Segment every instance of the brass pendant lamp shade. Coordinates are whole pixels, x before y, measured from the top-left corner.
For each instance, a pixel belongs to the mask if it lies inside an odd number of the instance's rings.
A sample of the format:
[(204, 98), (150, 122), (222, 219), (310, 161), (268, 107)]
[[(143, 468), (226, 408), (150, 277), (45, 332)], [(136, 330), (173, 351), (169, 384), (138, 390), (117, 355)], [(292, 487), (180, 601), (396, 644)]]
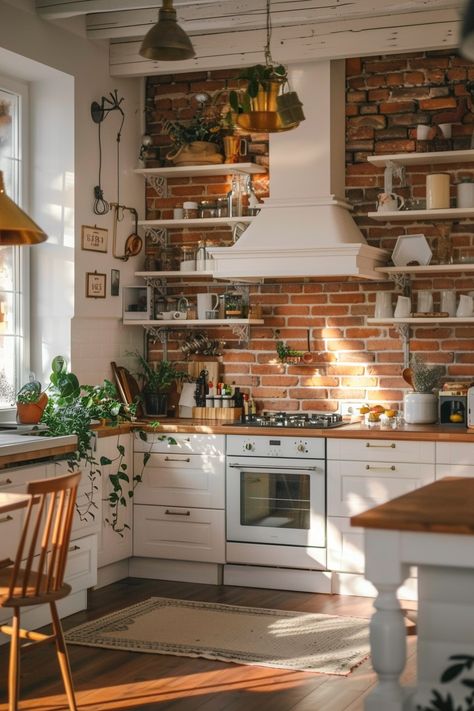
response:
[(173, 7), (172, 0), (163, 0), (163, 4), (159, 11), (158, 21), (145, 36), (139, 54), (148, 59), (166, 61), (176, 61), (189, 59), (195, 56), (195, 52), (191, 42), (188, 36), (177, 23), (177, 18), (176, 11)]
[(21, 245), (32, 245), (40, 243), (46, 240), (47, 236), (36, 223), (27, 216), (25, 212), (18, 207), (15, 202), (8, 197), (5, 191), (2, 171), (0, 171), (0, 246)]
[(465, 5), (464, 14), (462, 23), (460, 43), (460, 52), (463, 57), (472, 61), (474, 60), (474, 0), (468, 0)]

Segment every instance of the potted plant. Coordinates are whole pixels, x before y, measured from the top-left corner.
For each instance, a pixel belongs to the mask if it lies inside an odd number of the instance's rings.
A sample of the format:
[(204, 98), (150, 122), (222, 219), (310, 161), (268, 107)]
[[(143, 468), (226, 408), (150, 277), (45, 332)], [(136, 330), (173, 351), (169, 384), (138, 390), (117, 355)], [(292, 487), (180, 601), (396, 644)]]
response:
[(185, 373), (177, 369), (173, 363), (167, 360), (161, 360), (155, 369), (141, 354), (135, 353), (141, 369), (138, 375), (141, 382), (141, 389), (142, 397), (147, 415), (158, 415), (162, 417), (167, 415), (168, 403), (168, 396), (170, 389), (175, 382), (182, 379)]
[(295, 127), (305, 118), (302, 109), (302, 105), (295, 92), (283, 92), (283, 88), (288, 81), (287, 70), (282, 64), (276, 65), (268, 62), (264, 64), (259, 64), (246, 68), (239, 74), (238, 79), (247, 82), (246, 87), (237, 91), (232, 90), (229, 95), (230, 106), (237, 116), (236, 121), (240, 127), (250, 130), (261, 130), (272, 132), (287, 130)]
[(410, 369), (410, 375), (413, 391), (406, 394), (404, 398), (404, 417), (406, 422), (410, 424), (426, 424), (435, 423), (438, 418), (438, 394), (432, 391), (439, 386), (440, 379), (444, 373), (443, 366), (430, 366), (424, 363), (420, 356), (414, 355), (411, 360)]
[(206, 110), (202, 103), (195, 116), (190, 121), (182, 122), (165, 119), (163, 125), (163, 130), (170, 138), (174, 145), (166, 157), (176, 165), (195, 165), (218, 164), (223, 162), (222, 145), (221, 116), (213, 110)]
[(17, 422), (21, 424), (36, 424), (40, 421), (48, 401), (48, 397), (46, 392), (42, 391), (42, 387), (39, 381), (33, 380), (23, 385), (17, 394), (16, 398), (17, 414)]

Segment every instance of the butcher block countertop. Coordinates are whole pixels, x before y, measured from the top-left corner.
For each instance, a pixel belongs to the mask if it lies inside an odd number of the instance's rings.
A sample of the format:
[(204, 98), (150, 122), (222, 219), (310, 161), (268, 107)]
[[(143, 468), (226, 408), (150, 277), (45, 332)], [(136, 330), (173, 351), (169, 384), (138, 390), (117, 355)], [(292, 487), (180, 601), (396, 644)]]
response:
[[(261, 435), (265, 436), (273, 435), (296, 437), (318, 437), (360, 439), (387, 439), (459, 442), (474, 442), (474, 430), (443, 425), (404, 425), (401, 429), (375, 428), (369, 428), (359, 422), (330, 429), (266, 427), (225, 425), (205, 420), (179, 419), (168, 418), (161, 421), (156, 431), (166, 433), (223, 434), (249, 436)], [(140, 427), (147, 429), (147, 422), (136, 422), (132, 425), (135, 429)], [(107, 432), (101, 432), (101, 436), (106, 436)], [(111, 429), (110, 434), (114, 433)]]
[(77, 446), (77, 437), (73, 435), (50, 437), (42, 437), (35, 435), (25, 435), (3, 431), (0, 435), (0, 468), (10, 465), (22, 462), (27, 462), (36, 459), (45, 459), (68, 454), (74, 452)]
[(474, 535), (474, 478), (447, 477), (378, 506), (351, 518), (351, 525), (367, 528), (422, 532), (469, 535)]

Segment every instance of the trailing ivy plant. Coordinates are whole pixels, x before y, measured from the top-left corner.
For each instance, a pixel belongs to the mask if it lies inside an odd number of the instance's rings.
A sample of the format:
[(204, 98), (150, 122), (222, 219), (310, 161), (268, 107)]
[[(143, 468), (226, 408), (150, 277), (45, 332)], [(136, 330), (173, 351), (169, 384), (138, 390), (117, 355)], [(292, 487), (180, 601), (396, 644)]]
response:
[[(144, 470), (150, 458), (153, 444), (153, 439), (148, 450), (144, 453), (141, 468), (139, 472), (133, 472), (131, 482), (127, 464), (125, 460), (125, 448), (119, 442), (117, 445), (117, 456), (112, 459), (103, 455), (100, 459), (100, 466), (114, 465), (114, 473), (109, 474), (109, 479), (113, 487), (108, 497), (108, 500), (111, 511), (110, 516), (105, 519), (106, 523), (111, 526), (114, 531), (123, 537), (125, 529), (130, 528), (126, 522), (121, 523), (119, 519), (120, 506), (127, 507), (127, 501), (133, 498), (136, 487), (142, 482)], [(177, 443), (173, 437), (162, 435), (157, 439), (161, 441), (166, 439), (170, 445), (176, 445)], [(148, 442), (148, 434), (145, 430), (139, 429), (138, 434), (142, 441)], [(152, 422), (149, 426), (155, 430), (159, 425), (159, 422)]]
[[(76, 510), (81, 521), (94, 520), (98, 506), (96, 501), (98, 489), (97, 482), (102, 473), (101, 466), (114, 465), (113, 472), (108, 475), (113, 488), (108, 498), (111, 514), (105, 521), (122, 537), (124, 529), (130, 527), (119, 522), (119, 506), (127, 506), (127, 500), (133, 497), (134, 489), (142, 481), (143, 471), (150, 457), (150, 451), (145, 452), (141, 472), (132, 476), (133, 482), (126, 497), (124, 491), (130, 483), (125, 456), (125, 448), (118, 439), (117, 455), (113, 460), (103, 456), (98, 462), (94, 453), (91, 425), (98, 420), (108, 420), (112, 426), (124, 421), (130, 421), (135, 415), (136, 405), (125, 406), (118, 398), (114, 384), (105, 379), (102, 385), (80, 385), (77, 377), (74, 373), (68, 372), (67, 361), (63, 356), (58, 356), (53, 359), (48, 389), (49, 399), (40, 422), (48, 428), (38, 434), (44, 436), (77, 435), (77, 450), (67, 458), (69, 471), (81, 470), (88, 475), (89, 487), (85, 493), (86, 505), (76, 505)], [(147, 441), (147, 433), (143, 430), (138, 430), (142, 440)], [(171, 436), (168, 440), (170, 444), (177, 444)], [(159, 423), (151, 423), (151, 427), (157, 427)]]

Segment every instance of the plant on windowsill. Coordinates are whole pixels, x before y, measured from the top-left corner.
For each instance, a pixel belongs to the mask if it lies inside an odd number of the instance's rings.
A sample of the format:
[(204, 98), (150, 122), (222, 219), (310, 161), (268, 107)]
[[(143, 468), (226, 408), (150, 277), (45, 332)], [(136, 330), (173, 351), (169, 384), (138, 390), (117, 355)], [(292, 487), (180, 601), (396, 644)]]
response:
[(42, 387), (40, 382), (36, 380), (32, 380), (22, 386), (16, 396), (17, 416), (17, 422), (21, 424), (37, 424), (41, 419), (44, 410), (48, 401), (47, 393), (42, 391)]

